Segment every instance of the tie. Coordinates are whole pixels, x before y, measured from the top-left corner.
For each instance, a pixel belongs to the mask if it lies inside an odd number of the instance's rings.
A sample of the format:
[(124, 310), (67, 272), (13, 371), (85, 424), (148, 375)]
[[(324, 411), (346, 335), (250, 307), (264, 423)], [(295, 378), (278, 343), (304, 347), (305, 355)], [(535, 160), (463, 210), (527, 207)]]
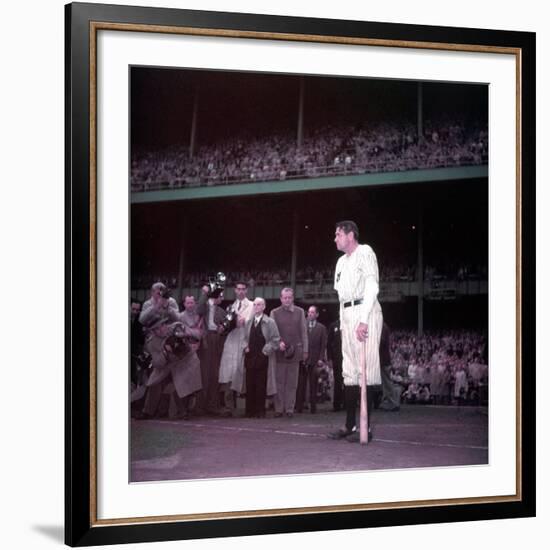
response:
[(241, 310), (242, 302), (243, 301), (239, 301), (239, 305), (238, 306), (237, 311), (240, 311)]

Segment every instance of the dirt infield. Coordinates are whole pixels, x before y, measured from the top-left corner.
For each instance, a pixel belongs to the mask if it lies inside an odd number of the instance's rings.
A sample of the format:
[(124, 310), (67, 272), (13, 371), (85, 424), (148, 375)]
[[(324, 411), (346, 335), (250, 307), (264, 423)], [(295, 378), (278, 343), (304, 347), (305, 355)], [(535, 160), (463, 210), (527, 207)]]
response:
[(373, 411), (372, 420), (374, 439), (366, 446), (344, 440), (336, 441), (327, 438), (327, 433), (341, 427), (344, 421), (344, 412), (330, 412), (328, 405), (314, 415), (307, 412), (296, 414), (291, 418), (273, 418), (271, 412), (266, 419), (202, 417), (176, 421), (166, 420), (131, 421), (131, 451), (130, 478), (131, 482), (170, 480), (220, 478), (248, 476), (432, 467), (439, 466), (488, 464), (488, 420), (486, 408), (468, 407), (402, 406), (398, 412)]

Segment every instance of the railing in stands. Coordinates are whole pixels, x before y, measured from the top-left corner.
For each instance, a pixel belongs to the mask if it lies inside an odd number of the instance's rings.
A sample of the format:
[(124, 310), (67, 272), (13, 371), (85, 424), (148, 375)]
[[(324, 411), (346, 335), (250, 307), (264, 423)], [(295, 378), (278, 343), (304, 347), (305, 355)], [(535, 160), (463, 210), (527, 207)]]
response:
[(298, 179), (334, 176), (356, 175), (372, 173), (397, 172), (401, 171), (482, 165), (487, 163), (487, 156), (483, 155), (477, 160), (462, 157), (458, 159), (447, 156), (424, 158), (416, 157), (392, 160), (371, 161), (365, 164), (346, 164), (345, 161), (335, 165), (331, 165), (298, 169), (286, 167), (250, 173), (247, 177), (243, 174), (236, 176), (228, 176), (216, 175), (212, 172), (205, 172), (181, 178), (150, 182), (137, 181), (139, 176), (132, 176), (131, 187), (132, 192), (153, 191), (193, 187), (227, 185), (271, 181), (284, 181)]

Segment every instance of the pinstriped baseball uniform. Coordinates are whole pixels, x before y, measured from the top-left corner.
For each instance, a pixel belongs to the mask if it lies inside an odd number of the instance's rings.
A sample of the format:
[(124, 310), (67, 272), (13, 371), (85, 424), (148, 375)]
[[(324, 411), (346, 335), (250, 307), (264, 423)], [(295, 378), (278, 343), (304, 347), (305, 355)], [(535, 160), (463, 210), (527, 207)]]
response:
[[(361, 380), (360, 349), (362, 343), (358, 341), (355, 333), (357, 325), (361, 322), (368, 324), (368, 337), (366, 343), (366, 363), (367, 385), (381, 385), (379, 347), (383, 321), (382, 311), (377, 298), (379, 288), (378, 283), (378, 268), (376, 256), (371, 247), (367, 245), (359, 245), (350, 255), (345, 254), (340, 257), (336, 265), (334, 288), (339, 294), (343, 361), (342, 369), (345, 386), (360, 385)], [(356, 300), (362, 300), (361, 304), (344, 307), (344, 303)]]

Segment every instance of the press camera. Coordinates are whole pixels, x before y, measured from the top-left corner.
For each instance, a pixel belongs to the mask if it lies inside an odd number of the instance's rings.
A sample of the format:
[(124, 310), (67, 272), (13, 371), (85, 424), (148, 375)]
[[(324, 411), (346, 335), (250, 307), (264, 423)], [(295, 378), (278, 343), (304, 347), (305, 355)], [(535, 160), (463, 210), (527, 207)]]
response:
[(215, 278), (210, 278), (208, 284), (209, 288), (208, 297), (211, 298), (218, 298), (225, 288), (226, 277), (223, 272), (218, 272)]

